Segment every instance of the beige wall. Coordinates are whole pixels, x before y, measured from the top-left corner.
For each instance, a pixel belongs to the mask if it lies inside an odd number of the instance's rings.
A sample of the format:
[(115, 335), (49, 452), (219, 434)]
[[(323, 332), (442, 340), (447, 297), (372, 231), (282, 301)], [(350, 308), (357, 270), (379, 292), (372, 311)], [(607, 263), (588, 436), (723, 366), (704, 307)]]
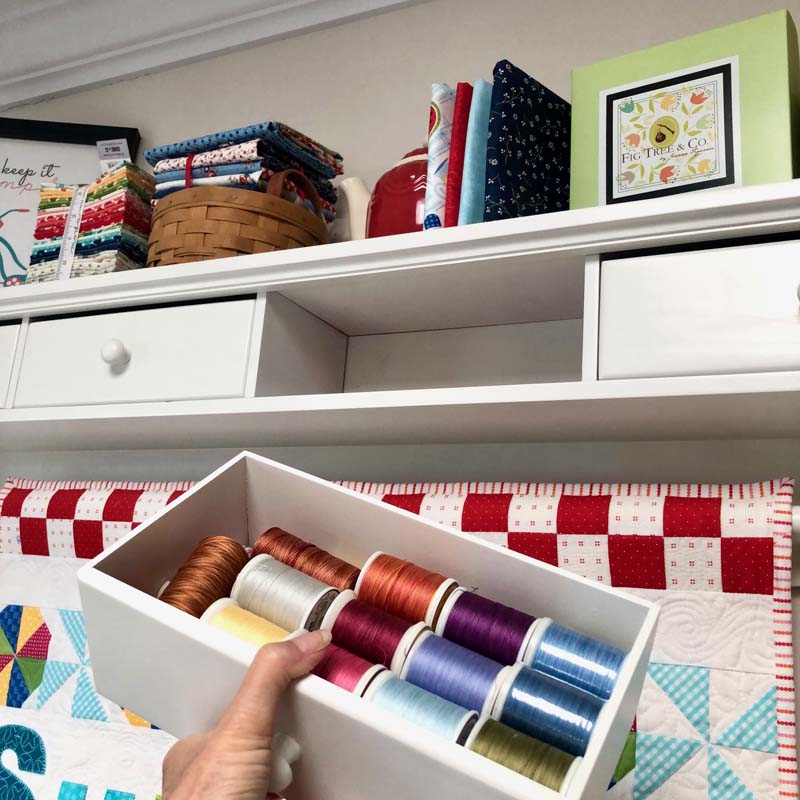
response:
[(496, 60), (506, 57), (565, 97), (570, 97), (570, 68), (786, 6), (800, 22), (800, 0), (676, 0), (666, 5), (660, 0), (435, 0), (423, 4), (333, 28), (237, 52), (107, 86), (85, 91), (5, 112), (8, 116), (138, 126), (146, 147), (263, 119), (280, 119), (342, 151), (348, 175), (362, 175), (370, 184), (406, 151), (425, 140), (430, 82), (487, 79)]

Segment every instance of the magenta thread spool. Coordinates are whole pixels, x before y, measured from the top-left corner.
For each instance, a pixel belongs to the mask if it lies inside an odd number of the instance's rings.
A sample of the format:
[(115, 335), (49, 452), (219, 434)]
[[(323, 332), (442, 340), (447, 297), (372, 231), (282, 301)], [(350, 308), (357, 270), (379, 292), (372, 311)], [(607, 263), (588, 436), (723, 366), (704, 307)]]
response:
[(331, 631), (333, 643), (370, 662), (384, 665), (399, 675), (407, 656), (416, 640), (427, 628), (424, 622), (413, 624), (359, 601), (352, 590), (345, 590), (333, 601), (321, 623), (321, 629)]
[(483, 597), (463, 588), (459, 588), (448, 598), (436, 626), (436, 632), (444, 638), (505, 665), (511, 665), (522, 659), (536, 625), (536, 618), (518, 610)]

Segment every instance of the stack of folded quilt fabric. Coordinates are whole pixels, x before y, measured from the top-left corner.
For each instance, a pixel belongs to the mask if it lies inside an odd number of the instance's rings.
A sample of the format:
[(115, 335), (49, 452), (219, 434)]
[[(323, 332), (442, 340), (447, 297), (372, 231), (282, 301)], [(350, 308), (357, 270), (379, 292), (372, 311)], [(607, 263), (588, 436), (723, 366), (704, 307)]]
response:
[(569, 207), (570, 105), (532, 77), (505, 59), (495, 64), (492, 84), (479, 79), (475, 84), (458, 83), (455, 89), (441, 82), (433, 85), (429, 119), (428, 160), (424, 228), (444, 227), (565, 210)]
[[(144, 156), (155, 172), (156, 189), (153, 203), (174, 192), (192, 186), (224, 186), (263, 192), (272, 174), (288, 169), (296, 169), (306, 176), (319, 193), (326, 222), (332, 223), (336, 212), (337, 192), (330, 180), (342, 173), (342, 156), (283, 123), (265, 122), (208, 135), (146, 150)], [(313, 205), (293, 183), (286, 181), (283, 194), (284, 199), (306, 205), (313, 211)]]
[[(125, 162), (87, 187), (69, 278), (145, 267), (151, 219), (150, 201), (154, 190), (153, 178), (134, 164)], [(72, 202), (80, 187), (51, 184), (41, 184), (31, 260), (26, 282), (42, 282), (56, 279), (63, 240)]]

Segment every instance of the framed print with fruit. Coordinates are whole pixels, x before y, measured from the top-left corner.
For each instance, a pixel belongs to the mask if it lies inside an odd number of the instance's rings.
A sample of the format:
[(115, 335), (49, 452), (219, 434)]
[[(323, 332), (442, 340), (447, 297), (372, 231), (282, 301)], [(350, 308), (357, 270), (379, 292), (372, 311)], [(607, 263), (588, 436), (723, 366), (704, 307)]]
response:
[(603, 91), (600, 98), (599, 204), (608, 204), (741, 183), (741, 152), (739, 134), (739, 111), (738, 60), (734, 57)]

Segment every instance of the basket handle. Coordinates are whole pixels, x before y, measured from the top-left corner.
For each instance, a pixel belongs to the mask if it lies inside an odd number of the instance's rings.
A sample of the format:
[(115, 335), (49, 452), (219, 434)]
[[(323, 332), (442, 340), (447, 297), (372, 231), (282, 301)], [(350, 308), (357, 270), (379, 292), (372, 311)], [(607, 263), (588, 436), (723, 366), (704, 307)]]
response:
[(288, 169), (283, 171), (274, 173), (270, 178), (267, 185), (266, 193), (277, 197), (281, 197), (284, 183), (287, 179), (292, 181), (296, 185), (300, 187), (306, 193), (306, 197), (310, 199), (318, 216), (325, 222), (321, 201), (318, 193), (315, 187), (307, 177), (297, 170), (293, 169)]

